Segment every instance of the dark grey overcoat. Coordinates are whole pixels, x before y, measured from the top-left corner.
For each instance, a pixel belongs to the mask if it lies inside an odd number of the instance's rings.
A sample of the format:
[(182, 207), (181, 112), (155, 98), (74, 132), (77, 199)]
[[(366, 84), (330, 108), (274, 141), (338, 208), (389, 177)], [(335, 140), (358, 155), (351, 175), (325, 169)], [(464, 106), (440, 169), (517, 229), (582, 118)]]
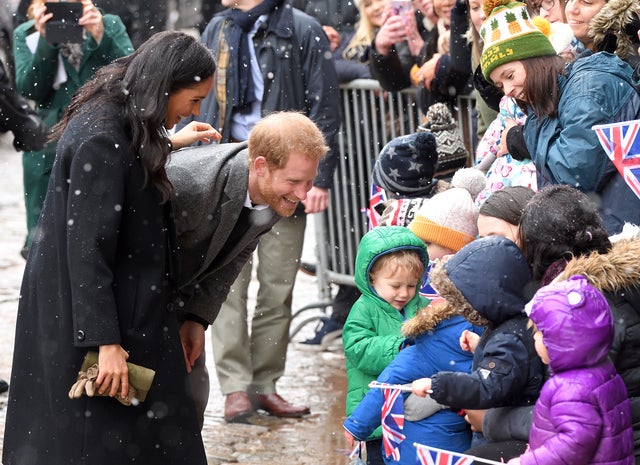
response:
[(232, 236), (247, 197), (249, 173), (247, 142), (220, 144), (187, 148), (173, 153), (167, 168), (167, 174), (175, 189), (173, 197), (180, 262), (180, 299), (179, 308), (185, 313), (194, 315), (209, 323), (213, 323), (234, 282), (257, 246), (261, 236), (270, 230), (282, 218), (270, 208), (249, 210), (246, 227), (234, 240)]
[[(205, 465), (206, 459), (197, 421), (178, 332), (177, 319), (171, 303), (172, 278), (169, 270), (175, 261), (171, 237), (175, 234), (169, 204), (161, 205), (157, 189), (143, 186), (143, 171), (131, 150), (129, 136), (116, 107), (107, 107), (72, 119), (60, 141), (36, 240), (30, 252), (24, 276), (18, 312), (14, 355), (3, 449), (3, 465), (142, 464), (174, 464)], [(156, 370), (155, 379), (145, 402), (136, 407), (124, 407), (113, 398), (103, 397), (68, 399), (68, 393), (86, 352), (100, 345), (118, 343), (130, 353), (130, 361)]]

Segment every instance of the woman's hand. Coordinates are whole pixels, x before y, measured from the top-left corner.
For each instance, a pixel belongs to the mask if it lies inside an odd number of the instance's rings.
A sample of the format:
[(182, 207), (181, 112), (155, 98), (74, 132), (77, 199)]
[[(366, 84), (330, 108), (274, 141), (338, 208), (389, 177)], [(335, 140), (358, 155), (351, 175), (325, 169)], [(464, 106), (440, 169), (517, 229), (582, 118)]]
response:
[(426, 89), (431, 90), (431, 85), (433, 80), (434, 80), (439, 60), (441, 56), (439, 53), (435, 53), (429, 60), (422, 65), (416, 74), (416, 78), (418, 82), (422, 82), (423, 87), (428, 88)]
[(513, 126), (517, 126), (517, 122), (513, 119), (507, 117), (505, 127), (502, 132), (500, 142), (496, 156), (501, 157), (509, 153), (507, 145), (507, 136), (508, 132)]
[(192, 121), (183, 128), (169, 137), (171, 141), (174, 150), (175, 150), (189, 146), (195, 142), (200, 141), (208, 144), (214, 140), (218, 141), (222, 138), (221, 134), (209, 124), (196, 121)]
[(45, 5), (41, 4), (40, 6), (35, 7), (33, 15), (34, 21), (34, 25), (35, 29), (39, 32), (42, 37), (46, 36), (45, 29), (46, 31), (46, 23), (53, 17), (53, 13), (48, 13)]
[(122, 398), (127, 398), (129, 387), (128, 368), (126, 364), (129, 354), (118, 344), (111, 344), (109, 345), (103, 345), (99, 346), (98, 366), (99, 372), (95, 384), (98, 388), (98, 394), (104, 394), (108, 389), (108, 395), (111, 397), (117, 396), (119, 390)]
[(404, 41), (407, 37), (407, 28), (404, 18), (398, 15), (391, 15), (389, 14), (376, 35), (374, 44), (377, 52), (381, 55), (386, 56), (394, 44)]
[(407, 30), (406, 39), (412, 56), (416, 57), (419, 56), (422, 49), (424, 45), (424, 41), (418, 29), (415, 15), (415, 11), (411, 9), (410, 13), (407, 14), (405, 20)]
[(425, 397), (431, 393), (431, 378), (420, 378), (420, 379), (413, 381), (411, 385), (412, 389), (412, 392), (416, 395), (420, 397)]
[(100, 44), (104, 33), (103, 17), (101, 13), (91, 0), (82, 0), (81, 2), (83, 6), (83, 13), (78, 22), (78, 24), (85, 28), (89, 34), (93, 37), (96, 43)]

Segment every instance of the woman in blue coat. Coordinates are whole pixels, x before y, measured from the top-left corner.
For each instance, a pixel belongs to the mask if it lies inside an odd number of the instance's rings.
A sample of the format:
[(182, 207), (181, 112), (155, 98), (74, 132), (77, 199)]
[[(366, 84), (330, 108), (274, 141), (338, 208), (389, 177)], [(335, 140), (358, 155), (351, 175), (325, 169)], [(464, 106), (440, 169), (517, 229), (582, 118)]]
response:
[(507, 0), (499, 0), (480, 30), (485, 43), (480, 65), (484, 76), (504, 90), (505, 95), (513, 98), (528, 115), (524, 128), (512, 127), (504, 136), (510, 153), (518, 153), (517, 147), (524, 144), (537, 169), (539, 189), (549, 184), (567, 184), (586, 193), (594, 193), (600, 197), (600, 213), (610, 234), (619, 232), (625, 222), (640, 223), (640, 201), (619, 174), (603, 149), (592, 126), (596, 125), (637, 119), (640, 112), (640, 97), (634, 87), (633, 69), (615, 55), (605, 52), (601, 52), (582, 57), (566, 67), (561, 58), (557, 57), (548, 39), (532, 25), (526, 14), (524, 4)]

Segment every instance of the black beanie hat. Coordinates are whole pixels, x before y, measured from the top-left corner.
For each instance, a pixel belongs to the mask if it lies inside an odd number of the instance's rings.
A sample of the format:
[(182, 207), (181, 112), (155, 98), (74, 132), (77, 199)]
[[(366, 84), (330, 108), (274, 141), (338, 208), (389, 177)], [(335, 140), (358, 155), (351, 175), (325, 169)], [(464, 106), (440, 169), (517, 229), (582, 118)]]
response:
[(372, 175), (374, 183), (381, 188), (398, 197), (422, 197), (428, 195), (435, 184), (433, 177), (435, 172), (438, 159), (438, 155), (435, 136), (429, 132), (418, 132), (411, 134), (397, 137), (384, 146), (374, 166)]

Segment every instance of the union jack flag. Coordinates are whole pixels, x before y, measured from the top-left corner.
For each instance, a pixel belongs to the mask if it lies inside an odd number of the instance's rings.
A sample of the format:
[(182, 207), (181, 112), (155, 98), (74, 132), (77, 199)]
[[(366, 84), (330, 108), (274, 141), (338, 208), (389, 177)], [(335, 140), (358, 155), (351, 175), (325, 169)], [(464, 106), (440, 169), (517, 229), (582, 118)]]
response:
[(387, 457), (392, 456), (393, 460), (400, 461), (400, 456), (399, 446), (406, 437), (402, 432), (404, 425), (404, 400), (401, 390), (390, 386), (387, 388), (383, 388), (384, 401), (381, 412), (382, 435), (385, 454)]
[(387, 199), (386, 193), (383, 189), (376, 185), (372, 181), (371, 186), (371, 190), (369, 202), (369, 207), (365, 210), (369, 221), (369, 229), (373, 229), (379, 225), (381, 215), (376, 209), (377, 206), (383, 204)]
[(415, 465), (470, 465), (474, 463), (474, 457), (445, 450), (439, 449), (416, 443), (414, 444), (417, 449), (417, 455), (418, 459)]
[(596, 133), (603, 148), (627, 184), (640, 199), (640, 137), (638, 137), (640, 130), (640, 120), (634, 120), (632, 121), (620, 122), (593, 126), (592, 128)]

